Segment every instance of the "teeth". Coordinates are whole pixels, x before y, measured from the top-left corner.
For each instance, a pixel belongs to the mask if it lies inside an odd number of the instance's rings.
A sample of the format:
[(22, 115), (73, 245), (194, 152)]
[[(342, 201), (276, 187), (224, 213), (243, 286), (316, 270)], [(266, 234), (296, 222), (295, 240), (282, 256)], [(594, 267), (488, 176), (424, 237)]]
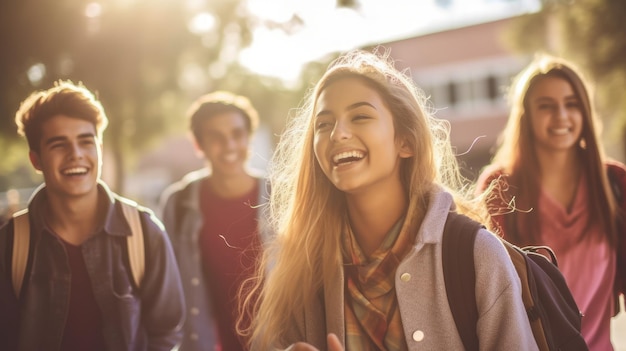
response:
[(338, 154), (333, 157), (333, 162), (338, 163), (342, 161), (342, 160), (351, 159), (361, 159), (365, 156), (362, 152), (358, 151), (349, 151), (347, 152), (343, 152)]
[(83, 167), (76, 167), (68, 169), (67, 169), (63, 171), (64, 176), (65, 175), (68, 175), (83, 174), (87, 172), (87, 168)]
[(224, 159), (228, 162), (232, 162), (236, 161), (238, 157), (237, 153), (236, 153), (225, 154)]
[(552, 133), (558, 135), (562, 135), (566, 134), (570, 132), (570, 128), (554, 128), (550, 130)]

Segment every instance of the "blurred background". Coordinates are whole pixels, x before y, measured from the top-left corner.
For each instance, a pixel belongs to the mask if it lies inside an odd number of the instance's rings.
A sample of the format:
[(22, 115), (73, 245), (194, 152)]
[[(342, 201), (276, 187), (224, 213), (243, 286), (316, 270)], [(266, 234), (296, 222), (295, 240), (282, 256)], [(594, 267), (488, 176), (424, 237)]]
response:
[(312, 86), (336, 54), (354, 48), (371, 49), (378, 46), (390, 51), (399, 68), (406, 69), (430, 98), (437, 116), (451, 121), (453, 143), (466, 175), (472, 181), (491, 156), (491, 150), (507, 117), (506, 89), (514, 75), (539, 51), (566, 57), (578, 63), (595, 85), (597, 109), (604, 123), (603, 140), (610, 156), (623, 161), (626, 147), (623, 136), (626, 117), (626, 21), (626, 0), (200, 0), (23, 0), (0, 2), (0, 213), (6, 211), (12, 201), (22, 207), (41, 180), (28, 163), (26, 143), (17, 136), (14, 115), (20, 102), (33, 90), (50, 88), (55, 80), (66, 79), (82, 83), (99, 95), (110, 120), (104, 143), (105, 159), (104, 178), (114, 190), (153, 207), (164, 187), (189, 171), (202, 166), (189, 141), (184, 113), (190, 102), (203, 93), (218, 89), (232, 90), (249, 97), (260, 112), (262, 124), (255, 138), (251, 165), (264, 168), (291, 109), (297, 108), (306, 90)]
[[(200, 95), (220, 88), (248, 96), (259, 111), (263, 123), (253, 142), (252, 167), (265, 167), (290, 111), (298, 106), (306, 90), (311, 88), (329, 63), (338, 53), (355, 48), (371, 49), (379, 46), (390, 51), (399, 68), (406, 69), (430, 98), (437, 116), (451, 121), (452, 141), (466, 176), (473, 181), (488, 160), (507, 117), (506, 89), (514, 75), (538, 52), (547, 52), (576, 61), (593, 83), (596, 106), (603, 123), (603, 141), (610, 157), (625, 161), (626, 90), (626, 1), (618, 0), (104, 0), (2, 0), (0, 10), (0, 215), (24, 207), (31, 193), (42, 180), (28, 163), (26, 142), (18, 137), (13, 117), (20, 103), (32, 90), (49, 88), (58, 78), (82, 82), (99, 96), (110, 120), (104, 143), (104, 178), (115, 191), (154, 208), (162, 189), (188, 172), (202, 166), (189, 141), (184, 113), (189, 104)], [(616, 338), (626, 338), (626, 323), (622, 314), (614, 324)], [(616, 340), (617, 350), (626, 350), (626, 340)]]

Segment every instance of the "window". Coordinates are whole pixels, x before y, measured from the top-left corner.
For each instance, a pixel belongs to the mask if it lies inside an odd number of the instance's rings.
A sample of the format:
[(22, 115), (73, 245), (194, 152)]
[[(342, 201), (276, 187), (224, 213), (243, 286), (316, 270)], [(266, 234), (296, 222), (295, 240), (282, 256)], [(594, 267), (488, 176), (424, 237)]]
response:
[(500, 94), (498, 84), (498, 78), (493, 75), (489, 75), (485, 80), (486, 85), (487, 89), (487, 97), (492, 101), (497, 100), (500, 98)]
[(447, 85), (447, 98), (448, 106), (452, 107), (458, 103), (458, 98), (459, 98), (458, 94), (458, 90), (457, 83), (454, 81), (450, 81)]

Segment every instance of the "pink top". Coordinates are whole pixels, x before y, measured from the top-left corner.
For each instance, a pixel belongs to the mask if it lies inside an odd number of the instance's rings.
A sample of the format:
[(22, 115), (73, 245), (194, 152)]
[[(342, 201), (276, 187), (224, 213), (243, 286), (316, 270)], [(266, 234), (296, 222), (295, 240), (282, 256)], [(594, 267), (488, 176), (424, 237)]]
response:
[(582, 333), (590, 349), (596, 351), (613, 350), (610, 338), (610, 323), (613, 313), (613, 285), (616, 272), (616, 253), (611, 248), (599, 225), (595, 224), (587, 227), (590, 219), (587, 209), (588, 197), (588, 190), (582, 177), (570, 212), (544, 191), (539, 196), (541, 222), (541, 242), (553, 249), (557, 257), (559, 267), (569, 286), (574, 298), (584, 315), (582, 319)]

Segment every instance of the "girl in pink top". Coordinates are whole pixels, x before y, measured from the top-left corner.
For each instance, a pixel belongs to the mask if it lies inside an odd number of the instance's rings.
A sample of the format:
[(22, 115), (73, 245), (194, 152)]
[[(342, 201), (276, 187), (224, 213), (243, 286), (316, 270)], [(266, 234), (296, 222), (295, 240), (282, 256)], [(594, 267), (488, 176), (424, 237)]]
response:
[[(582, 313), (582, 333), (591, 350), (613, 350), (610, 335), (610, 320), (617, 311), (615, 289), (621, 292), (626, 271), (617, 267), (624, 255), (618, 255), (620, 239), (624, 234), (618, 220), (622, 213), (610, 179), (615, 178), (616, 184), (626, 184), (626, 169), (623, 164), (607, 160), (597, 135), (598, 124), (586, 83), (576, 67), (563, 59), (541, 55), (519, 74), (510, 91), (511, 112), (498, 149), (492, 162), (479, 177), (477, 190), (490, 192), (489, 205), (495, 227), (510, 241), (518, 245), (548, 245), (555, 251), (560, 268)], [(617, 193), (626, 193), (626, 186), (617, 185)]]

